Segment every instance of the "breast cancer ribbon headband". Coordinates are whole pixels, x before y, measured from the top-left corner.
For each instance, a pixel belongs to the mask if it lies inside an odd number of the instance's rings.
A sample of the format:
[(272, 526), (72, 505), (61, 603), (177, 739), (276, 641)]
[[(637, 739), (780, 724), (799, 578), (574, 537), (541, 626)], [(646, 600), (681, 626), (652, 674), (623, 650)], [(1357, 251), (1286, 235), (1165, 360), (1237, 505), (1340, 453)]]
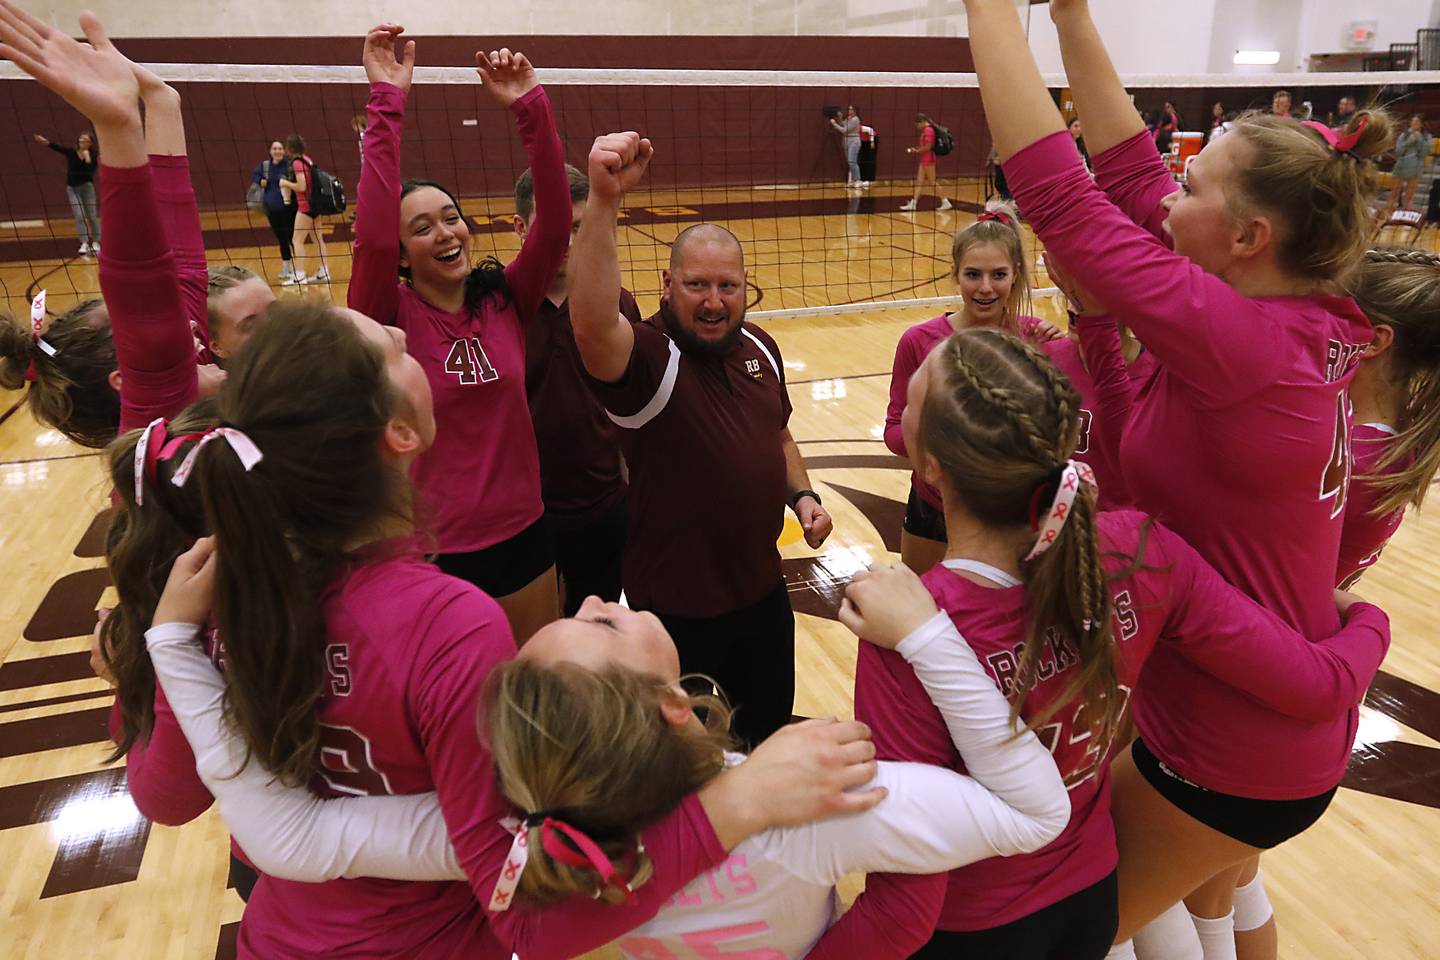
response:
[[(1074, 501), (1078, 495), (1081, 482), (1094, 486), (1096, 482), (1093, 472), (1089, 465), (1081, 461), (1069, 460), (1061, 468), (1055, 495), (1049, 509), (1042, 520), (1037, 517), (1032, 506), (1032, 527), (1037, 528), (1038, 534), (1035, 544), (1025, 557), (1026, 561), (1034, 560), (1048, 550), (1058, 537), (1072, 511)], [(1042, 495), (1048, 484), (1042, 484), (1036, 491), (1036, 498)]]
[[(46, 290), (41, 289), (32, 300), (30, 316), (32, 328), (32, 339), (36, 346), (50, 357), (58, 355), (58, 350), (42, 337), (42, 333), (46, 310)], [(32, 358), (26, 373), (26, 381), (34, 382), (38, 375)]]
[[(602, 888), (614, 885), (622, 889), (628, 900), (634, 897), (628, 880), (620, 875), (611, 861), (593, 840), (582, 831), (542, 811), (528, 816), (522, 821), (510, 817), (500, 823), (514, 834), (514, 839), (489, 903), (489, 911), (498, 912), (508, 911), (529, 859), (529, 846), (533, 835), (538, 832), (544, 850), (554, 859), (573, 867), (594, 869), (600, 876)], [(636, 858), (643, 850), (643, 843), (636, 852)]]
[(162, 417), (152, 421), (145, 429), (137, 442), (134, 455), (134, 496), (137, 507), (144, 504), (144, 480), (155, 483), (157, 463), (170, 460), (186, 441), (198, 440), (171, 479), (175, 486), (183, 487), (193, 467), (200, 449), (215, 438), (224, 438), (240, 460), (245, 470), (249, 471), (264, 458), (257, 446), (241, 431), (232, 427), (220, 426), (202, 433), (185, 434), (172, 437), (167, 434), (167, 419)]
[(1349, 134), (1342, 134), (1323, 123), (1316, 121), (1304, 121), (1303, 125), (1317, 131), (1337, 154), (1347, 155), (1356, 159), (1360, 159), (1359, 155), (1354, 152), (1355, 147), (1368, 125), (1370, 117), (1362, 116), (1355, 130)]

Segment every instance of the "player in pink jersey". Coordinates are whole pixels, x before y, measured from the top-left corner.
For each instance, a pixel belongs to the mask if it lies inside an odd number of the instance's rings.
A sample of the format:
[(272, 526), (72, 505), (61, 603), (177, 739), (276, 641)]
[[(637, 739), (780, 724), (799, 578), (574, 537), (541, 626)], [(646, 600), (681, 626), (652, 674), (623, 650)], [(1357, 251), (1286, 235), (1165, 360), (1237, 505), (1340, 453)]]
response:
[[(405, 332), (322, 304), (293, 303), (269, 310), (236, 360), (217, 399), (219, 422), (175, 469), (172, 484), (197, 484), (218, 548), (214, 569), (216, 628), (225, 641), (226, 678), (233, 715), (253, 761), (288, 785), (306, 784), (329, 795), (436, 793), (467, 883), (346, 880), (308, 885), (262, 876), (248, 905), (238, 944), (241, 957), (411, 955), (545, 958), (582, 953), (648, 917), (668, 895), (756, 828), (791, 815), (774, 792), (800, 767), (830, 766), (868, 748), (860, 743), (817, 752), (815, 737), (855, 735), (850, 726), (788, 735), (775, 758), (693, 797), (644, 833), (656, 865), (655, 880), (626, 911), (574, 903), (539, 920), (528, 911), (486, 912), (512, 840), (500, 822), (509, 811), (493, 780), (493, 762), (475, 738), (474, 711), (486, 675), (515, 652), (508, 622), (495, 602), (472, 585), (445, 574), (417, 554), (409, 468), (436, 436), (428, 378), (405, 346)], [(875, 794), (840, 797), (823, 796), (832, 809), (864, 808)], [(766, 796), (765, 811), (746, 799)]]
[[(941, 871), (986, 857), (1032, 851), (1060, 834), (1070, 814), (1065, 788), (1045, 746), (1012, 720), (1008, 703), (912, 572), (906, 572), (908, 590), (887, 588), (868, 595), (862, 607), (847, 606), (847, 619), (911, 656), (944, 711), (970, 776), (921, 764), (882, 764), (873, 783), (893, 787), (885, 803), (859, 816), (761, 833), (744, 841), (719, 864), (672, 896), (656, 917), (617, 941), (623, 956), (648, 960), (716, 954), (800, 958), (840, 912), (835, 882), (853, 870)], [(657, 618), (590, 597), (577, 617), (542, 628), (514, 661), (495, 668), (487, 682), (482, 728), (507, 796), (528, 817), (511, 850), (518, 866), (501, 891), (526, 910), (579, 895), (615, 902), (649, 882), (652, 853), (634, 842), (645, 824), (660, 819), (689, 794), (745, 759), (729, 752), (728, 711), (715, 697), (694, 698), (681, 689), (678, 653)], [(178, 561), (147, 637), (160, 679), (174, 702), (225, 817), (269, 868), (321, 878), (370, 870), (392, 877), (454, 876), (459, 872), (443, 827), (424, 809), (434, 795), (318, 801), (304, 791), (280, 786), (255, 769), (228, 776), (244, 758), (244, 746), (222, 720), (223, 681), (192, 640), (210, 605), (189, 574), (204, 547)]]
[[(140, 427), (158, 415), (176, 414), (197, 395), (197, 337), (203, 344), (205, 320), (205, 257), (188, 170), (178, 94), (148, 72), (127, 60), (106, 39), (100, 22), (91, 16), (81, 22), (93, 45), (85, 47), (7, 2), (0, 6), (0, 35), (10, 59), (87, 116), (106, 143), (100, 174), (103, 244), (100, 260), (101, 300), (82, 301), (45, 327), (23, 328), (9, 321), (0, 327), (0, 383), (15, 389), (31, 383), (25, 398), (36, 418), (86, 447), (103, 447), (120, 431)], [(148, 123), (142, 124), (139, 103), (144, 99)]]
[(1371, 250), (1349, 287), (1375, 329), (1375, 338), (1362, 356), (1350, 393), (1355, 409), (1355, 479), (1346, 513), (1336, 579), (1345, 589), (1379, 558), (1382, 548), (1400, 524), (1407, 503), (1419, 508), (1440, 466), (1440, 257), (1421, 250), (1397, 249)]
[(505, 50), (475, 57), (486, 90), (517, 119), (533, 176), (536, 215), (519, 254), (505, 267), (490, 258), (471, 268), (469, 230), (457, 197), (435, 181), (400, 181), (400, 136), (416, 58), (414, 40), (397, 49), (403, 27), (387, 23), (367, 34), (363, 60), (371, 87), (356, 223), (355, 262), (348, 294), (348, 305), (383, 323), (400, 327), (431, 385), (439, 431), (436, 446), (417, 460), (415, 478), (435, 539), (441, 568), (481, 587), (501, 603), (520, 642), (558, 615), (553, 549), (543, 525), (539, 459), (525, 391), (525, 332), (569, 248), (571, 206), (562, 150), (549, 102), (525, 56)]
[[(1300, 742), (1310, 728), (1320, 729), (1358, 703), (1389, 641), (1382, 612), (1358, 607), (1349, 626), (1332, 640), (1316, 645), (1228, 584), (1176, 535), (1138, 512), (1095, 514), (1096, 494), (1086, 471), (1072, 460), (1079, 429), (1079, 396), (1039, 350), (1001, 332), (983, 329), (958, 333), (935, 351), (912, 380), (904, 425), (922, 477), (943, 489), (950, 542), (946, 560), (922, 578), (1020, 715), (1048, 743), (1071, 792), (1072, 820), (1061, 837), (1034, 854), (984, 862), (935, 878), (871, 876), (862, 897), (810, 957), (903, 957), (930, 941), (916, 956), (1102, 957), (1110, 948), (1117, 922), (1117, 853), (1109, 809), (1109, 753), (1128, 687), (1147, 683), (1141, 667), (1167, 651), (1239, 697), (1254, 698)], [(944, 721), (925, 700), (912, 668), (898, 657), (862, 644), (856, 673), (856, 712), (873, 726), (881, 756), (955, 766)]]
[[(888, 448), (900, 457), (908, 456), (900, 426), (909, 379), (934, 347), (957, 330), (994, 325), (1037, 342), (1063, 337), (1060, 331), (1045, 321), (1027, 314), (1031, 308), (1029, 275), (1023, 242), (1016, 227), (1017, 214), (1012, 205), (993, 201), (975, 221), (955, 234), (952, 245), (952, 276), (964, 305), (959, 311), (949, 312), (906, 330), (897, 344), (885, 422), (884, 439)], [(901, 533), (901, 560), (921, 574), (933, 566), (944, 552), (943, 508), (937, 491), (919, 481), (912, 472), (910, 493)]]
[[(1144, 133), (1081, 0), (1052, 4), (1069, 76), (1104, 197), (1059, 145), (1061, 124), (1011, 10), (989, 0), (972, 0), (986, 40), (974, 46), (986, 110), (1016, 196), (1049, 251), (1120, 316), (1155, 355), (1158, 369), (1123, 422), (1122, 467), (1135, 502), (1171, 524), (1229, 579), (1313, 638), (1333, 631), (1335, 616), (1329, 600), (1350, 471), (1350, 406), (1344, 392), (1370, 333), (1368, 323), (1338, 285), (1362, 254), (1367, 190), (1374, 173), (1362, 159), (1382, 151), (1390, 136), (1384, 113), (1361, 113), (1344, 134), (1278, 117), (1249, 117), (1204, 151), (1179, 192), (1145, 141)], [(1136, 692), (1135, 711), (1145, 738), (1116, 767), (1116, 808), (1122, 854), (1122, 939), (1184, 894), (1191, 896), (1210, 943), (1231, 939), (1223, 928), (1241, 862), (1313, 823), (1343, 773), (1349, 742), (1342, 729), (1298, 753), (1273, 723), (1254, 727), (1248, 703), (1203, 714), (1175, 715), (1175, 688), (1193, 683), (1186, 669), (1162, 652), (1146, 670), (1155, 679)], [(1232, 748), (1229, 769), (1206, 762), (1198, 749), (1222, 731)], [(1100, 309), (1094, 298), (1082, 298), (1083, 312)]]

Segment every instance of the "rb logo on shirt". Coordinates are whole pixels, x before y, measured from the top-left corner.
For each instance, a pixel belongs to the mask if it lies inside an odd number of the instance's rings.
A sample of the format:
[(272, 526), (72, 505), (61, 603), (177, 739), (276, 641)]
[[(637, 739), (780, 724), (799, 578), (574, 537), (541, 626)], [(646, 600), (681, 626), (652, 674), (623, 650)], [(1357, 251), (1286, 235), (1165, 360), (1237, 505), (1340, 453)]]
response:
[(758, 380), (762, 378), (761, 366), (758, 359), (746, 359), (745, 364), (746, 372), (753, 378)]

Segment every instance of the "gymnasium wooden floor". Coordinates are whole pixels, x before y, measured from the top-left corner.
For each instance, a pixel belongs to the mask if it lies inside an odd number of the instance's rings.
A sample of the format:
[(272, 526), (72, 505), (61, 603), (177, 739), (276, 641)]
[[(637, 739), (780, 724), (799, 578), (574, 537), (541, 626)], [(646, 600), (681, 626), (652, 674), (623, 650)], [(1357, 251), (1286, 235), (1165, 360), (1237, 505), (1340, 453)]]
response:
[[(121, 766), (103, 765), (108, 692), (88, 670), (88, 638), (96, 606), (113, 604), (99, 538), (108, 491), (95, 456), (38, 427), (13, 394), (0, 393), (0, 556), (4, 557), (0, 623), (0, 957), (54, 960), (121, 956), (199, 960), (229, 956), (243, 904), (226, 886), (227, 833), (213, 812), (182, 828), (151, 826), (129, 802)], [(1319, 825), (1265, 858), (1285, 958), (1440, 958), (1440, 644), (1431, 618), (1440, 601), (1440, 579), (1431, 545), (1440, 535), (1440, 507), (1409, 518), (1359, 591), (1390, 611), (1394, 646), (1367, 703), (1345, 788)], [(854, 570), (895, 558), (908, 470), (880, 441), (893, 349), (901, 331), (935, 311), (879, 311), (766, 321), (784, 355), (795, 412), (792, 427), (836, 522), (835, 534), (819, 553), (806, 548), (791, 524), (782, 551), (799, 624), (797, 714), (849, 715), (856, 642), (833, 618), (843, 586)], [(978, 185), (951, 185), (961, 208), (952, 214), (896, 212), (909, 187), (896, 184), (854, 204), (837, 189), (677, 192), (634, 199), (622, 235), (630, 287), (652, 308), (666, 242), (685, 224), (704, 217), (729, 223), (746, 243), (758, 309), (948, 293), (949, 235), (978, 209)], [(70, 230), (66, 220), (0, 242), (0, 278), (8, 294), (5, 307), (21, 316), (27, 288), (47, 286), (53, 311), (96, 286), (94, 262), (71, 260), (76, 244), (46, 238)], [(275, 272), (274, 248), (236, 212), (206, 215), (213, 260), (229, 258)], [(475, 249), (508, 257), (516, 247), (513, 235), (479, 233)], [(502, 230), (509, 206), (500, 199), (468, 210)], [(337, 279), (347, 275), (342, 224), (331, 232)], [(343, 302), (342, 281), (319, 291)]]

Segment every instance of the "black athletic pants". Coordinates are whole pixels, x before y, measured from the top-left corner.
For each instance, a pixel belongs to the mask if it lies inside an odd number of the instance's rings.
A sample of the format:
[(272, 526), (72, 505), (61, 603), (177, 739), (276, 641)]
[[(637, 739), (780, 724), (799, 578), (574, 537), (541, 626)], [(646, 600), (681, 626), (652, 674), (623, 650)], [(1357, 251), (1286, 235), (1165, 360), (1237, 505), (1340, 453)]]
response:
[(794, 617), (785, 583), (781, 581), (771, 593), (750, 607), (704, 619), (658, 615), (678, 647), (682, 674), (702, 674), (714, 680), (735, 710), (733, 729), (744, 747), (752, 748), (792, 719), (795, 685), (794, 650)]
[(564, 585), (564, 617), (573, 617), (586, 597), (592, 594), (612, 603), (619, 600), (622, 588), (622, 565), (626, 533), (626, 501), (622, 498), (615, 506), (581, 526), (572, 526), (549, 523), (554, 549), (557, 572)]
[(292, 240), (297, 207), (294, 203), (280, 210), (273, 210), (267, 206), (266, 213), (271, 229), (279, 244), (282, 261), (288, 262), (292, 260)]

